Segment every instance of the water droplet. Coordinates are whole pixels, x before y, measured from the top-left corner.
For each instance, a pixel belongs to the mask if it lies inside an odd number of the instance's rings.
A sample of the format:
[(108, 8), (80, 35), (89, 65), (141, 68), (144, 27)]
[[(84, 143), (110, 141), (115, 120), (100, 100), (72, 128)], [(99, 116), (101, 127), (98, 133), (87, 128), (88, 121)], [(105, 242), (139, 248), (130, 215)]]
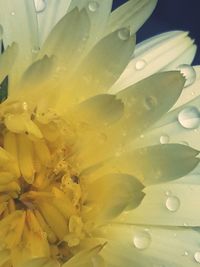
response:
[(130, 30), (127, 28), (123, 28), (124, 29), (120, 29), (118, 32), (118, 36), (119, 38), (120, 39), (124, 41), (128, 40), (130, 37)]
[(12, 10), (11, 15), (14, 16), (15, 14), (14, 10), (13, 12)]
[(185, 251), (184, 254), (184, 256), (188, 256), (189, 255), (188, 251)]
[(196, 253), (195, 251), (194, 258), (198, 264), (199, 262), (200, 264), (200, 251), (197, 251)]
[(160, 138), (160, 142), (161, 144), (165, 144), (169, 143), (170, 139), (168, 135), (162, 135)]
[(26, 111), (28, 110), (28, 103), (27, 102), (23, 102), (22, 105), (23, 110)]
[(151, 242), (151, 237), (148, 231), (143, 231), (136, 233), (133, 237), (133, 243), (136, 248), (141, 250), (146, 249), (148, 248)]
[(135, 65), (135, 68), (136, 70), (140, 70), (144, 69), (147, 64), (145, 60), (141, 59), (142, 60), (138, 60)]
[(178, 210), (180, 206), (180, 200), (175, 196), (171, 196), (167, 198), (166, 202), (166, 206), (169, 211), (174, 212)]
[(99, 7), (99, 3), (96, 1), (90, 1), (88, 5), (88, 7), (89, 11), (94, 12), (96, 12), (97, 11)]
[(35, 0), (35, 4), (36, 12), (39, 13), (44, 11), (46, 7), (46, 0)]
[(192, 66), (185, 64), (179, 66), (178, 65), (177, 70), (181, 70), (180, 71), (186, 79), (186, 81), (184, 87), (187, 87), (191, 85), (195, 82), (196, 78), (196, 74), (195, 70)]
[(171, 191), (166, 191), (165, 194), (166, 196), (170, 196), (172, 194)]
[(37, 54), (40, 50), (40, 48), (38, 47), (34, 47), (32, 50), (32, 51), (33, 54)]
[(194, 129), (198, 127), (200, 123), (200, 114), (199, 110), (195, 107), (188, 107), (184, 109), (179, 113), (178, 118), (179, 123), (185, 128), (190, 129)]
[(147, 110), (153, 110), (157, 104), (157, 99), (156, 98), (152, 96), (149, 96), (145, 98), (144, 105)]

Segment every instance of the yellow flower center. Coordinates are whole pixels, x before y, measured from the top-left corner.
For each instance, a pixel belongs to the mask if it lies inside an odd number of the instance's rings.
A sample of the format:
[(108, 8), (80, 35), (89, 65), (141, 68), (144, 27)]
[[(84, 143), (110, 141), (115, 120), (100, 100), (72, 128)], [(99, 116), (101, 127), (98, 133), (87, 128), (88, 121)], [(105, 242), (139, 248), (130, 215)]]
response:
[(2, 241), (2, 246), (6, 249), (13, 249), (16, 251), (26, 247), (30, 249), (30, 258), (41, 254), (41, 257), (51, 257), (55, 258), (61, 262), (64, 262), (72, 256), (76, 251), (76, 247), (80, 244), (80, 240), (88, 236), (88, 228), (87, 223), (82, 220), (81, 215), (83, 199), (82, 187), (84, 186), (80, 176), (78, 164), (75, 154), (75, 128), (72, 124), (65, 121), (53, 111), (38, 105), (29, 105), (25, 102), (13, 102), (5, 104), (1, 108), (1, 123), (0, 174), (0, 228), (5, 230), (0, 230), (0, 237)]

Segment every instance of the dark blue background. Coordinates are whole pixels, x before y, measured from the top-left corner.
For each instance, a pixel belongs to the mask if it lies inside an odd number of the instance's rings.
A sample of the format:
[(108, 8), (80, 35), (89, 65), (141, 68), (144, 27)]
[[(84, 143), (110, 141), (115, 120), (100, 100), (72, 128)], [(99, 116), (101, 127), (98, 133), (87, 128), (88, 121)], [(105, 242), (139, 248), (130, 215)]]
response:
[[(200, 0), (158, 0), (157, 6), (154, 12), (150, 18), (139, 31), (137, 35), (137, 42), (141, 41), (156, 34), (166, 31), (173, 30), (183, 30), (190, 31), (190, 36), (197, 41), (195, 42), (199, 47), (197, 54), (195, 58), (194, 64), (200, 64)], [(126, 2), (126, 0), (113, 0), (113, 9), (120, 5)]]

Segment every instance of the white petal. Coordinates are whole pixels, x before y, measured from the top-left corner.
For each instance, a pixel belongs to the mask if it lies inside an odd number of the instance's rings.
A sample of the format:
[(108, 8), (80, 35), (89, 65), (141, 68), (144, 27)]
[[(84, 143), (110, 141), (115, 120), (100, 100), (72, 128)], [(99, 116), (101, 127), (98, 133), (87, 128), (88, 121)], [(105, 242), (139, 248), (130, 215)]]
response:
[(140, 138), (132, 145), (137, 146), (143, 146), (153, 144), (163, 143), (161, 139), (164, 138), (167, 143), (180, 143), (192, 146), (194, 148), (199, 150), (200, 148), (199, 136), (200, 128), (200, 105), (199, 107), (200, 99), (200, 66), (195, 67), (197, 76), (196, 77), (196, 81), (190, 86), (184, 89), (179, 99), (175, 105), (172, 110), (162, 117), (163, 118), (147, 132), (144, 134), (143, 138)]
[(95, 266), (97, 265), (93, 265), (92, 260), (101, 250), (103, 247), (103, 245), (98, 245), (95, 247), (90, 248), (92, 249), (87, 249), (82, 251), (78, 253), (68, 261), (61, 266), (63, 267), (90, 267)]
[(125, 213), (121, 215), (118, 221), (129, 223), (138, 224), (173, 226), (200, 226), (200, 215), (197, 204), (200, 202), (200, 184), (190, 184), (190, 181), (188, 179), (188, 184), (182, 183), (177, 180), (176, 182), (157, 185), (148, 187), (144, 190), (145, 196), (140, 206), (134, 210)]
[(183, 90), (178, 100), (174, 106), (173, 106), (172, 110), (177, 108), (193, 100), (199, 96), (200, 94), (200, 66), (196, 66), (194, 67), (193, 67), (195, 71), (196, 75), (195, 82), (190, 85), (190, 86)]
[(118, 8), (113, 12), (112, 13), (108, 22), (108, 27), (106, 33), (108, 33), (116, 30), (122, 27), (130, 27), (131, 33), (135, 33), (143, 24), (151, 14), (155, 7), (157, 3), (157, 0), (131, 0), (129, 1)]
[[(199, 126), (195, 129), (189, 129), (182, 126), (178, 120), (178, 112), (176, 117), (175, 115), (174, 117), (174, 121), (172, 118), (170, 123), (164, 125), (157, 128), (155, 128), (147, 132), (135, 141), (133, 143), (133, 147), (142, 147), (150, 145), (162, 144), (167, 143), (177, 143), (185, 145), (188, 145), (198, 150), (200, 149), (199, 134), (199, 130), (200, 130)], [(188, 118), (188, 123), (186, 117), (184, 118), (186, 125), (196, 123), (195, 120), (199, 120), (199, 118)], [(191, 113), (193, 112), (192, 110)]]
[(170, 267), (193, 267), (198, 266), (198, 262), (195, 260), (194, 255), (198, 256), (198, 254), (194, 254), (199, 251), (199, 240), (200, 236), (199, 233), (191, 229), (184, 229), (176, 227), (172, 228), (166, 228), (148, 227), (120, 224), (112, 224), (103, 228), (106, 233), (105, 235), (110, 236), (108, 243), (104, 248), (101, 253), (109, 267), (149, 267), (159, 267), (163, 266)]
[(36, 9), (40, 5), (45, 4), (44, 9), (41, 10), (41, 12), (37, 12), (38, 21), (39, 27), (39, 35), (40, 45), (43, 44), (43, 43), (52, 29), (56, 24), (67, 12), (69, 6), (71, 2), (71, 0), (47, 0), (49, 1), (41, 0), (34, 0)]
[(17, 44), (15, 43), (14, 43), (6, 49), (3, 54), (0, 54), (0, 82), (2, 82), (6, 76), (10, 73), (11, 69), (16, 58), (18, 53), (18, 49), (19, 49)]
[[(27, 84), (32, 83), (30, 84), (35, 84), (35, 85), (43, 82), (48, 79), (49, 81), (50, 79), (50, 74), (52, 77), (52, 72), (54, 69), (55, 61), (54, 57), (51, 57), (45, 56), (41, 59), (36, 61), (32, 64), (29, 67), (24, 73), (22, 77), (22, 82), (25, 83), (26, 88), (27, 90)], [(22, 88), (22, 83), (21, 86)]]
[(99, 1), (95, 1), (98, 7), (96, 11), (91, 11), (91, 9), (89, 5), (88, 8), (88, 13), (91, 23), (91, 29), (89, 43), (88, 45), (89, 47), (93, 45), (97, 42), (100, 37), (102, 37), (104, 31), (106, 27), (108, 18), (110, 14), (112, 6), (112, 0), (97, 0)]
[[(143, 42), (137, 46), (134, 56), (135, 56), (130, 62), (123, 73), (119, 79), (112, 88), (112, 92), (120, 91), (122, 89), (159, 71), (162, 70), (171, 65), (174, 69), (174, 64), (177, 62), (178, 65), (183, 64), (190, 63), (194, 56), (196, 50), (196, 46), (194, 45), (187, 32), (176, 31), (162, 34), (151, 38)], [(187, 56), (190, 55), (190, 58)]]
[(0, 11), (0, 24), (3, 28), (3, 38), (4, 46), (6, 47), (14, 42), (16, 42), (19, 46), (19, 52), (18, 59), (19, 63), (17, 67), (14, 72), (15, 77), (19, 77), (25, 67), (26, 68), (30, 63), (35, 56), (34, 50), (38, 48), (38, 40), (37, 19), (33, 0), (28, 0), (30, 1), (24, 0), (19, 1), (17, 0), (9, 0), (5, 1), (1, 0), (0, 3), (1, 6)]
[(181, 178), (177, 181), (178, 180), (171, 182), (174, 183), (185, 184), (189, 185), (187, 184), (194, 185), (200, 185), (199, 173), (196, 172), (196, 168), (193, 172), (194, 173), (191, 173)]
[(184, 64), (190, 64), (192, 63), (195, 56), (197, 50), (197, 46), (195, 45), (188, 47), (184, 52), (184, 53), (177, 58), (164, 68), (163, 70), (172, 70), (177, 68), (177, 66)]
[(87, 46), (87, 51), (92, 46), (103, 36), (107, 23), (112, 7), (112, 0), (99, 0), (93, 1), (83, 0), (81, 1), (77, 0), (72, 0), (69, 10), (73, 9), (75, 7), (79, 7), (77, 8), (81, 9), (85, 8), (89, 17), (90, 21), (91, 28), (90, 29), (90, 34)]
[(56, 25), (49, 35), (41, 49), (38, 55), (39, 59), (40, 58), (46, 55), (50, 56), (55, 55), (58, 61), (58, 65), (60, 68), (64, 67), (66, 72), (69, 72), (69, 69), (73, 69), (72, 64), (73, 66), (74, 61), (77, 62), (77, 58), (83, 50), (85, 46), (84, 43), (84, 39), (87, 38), (89, 31), (89, 20), (87, 14), (84, 10), (79, 12), (77, 8), (71, 11), (64, 16)]

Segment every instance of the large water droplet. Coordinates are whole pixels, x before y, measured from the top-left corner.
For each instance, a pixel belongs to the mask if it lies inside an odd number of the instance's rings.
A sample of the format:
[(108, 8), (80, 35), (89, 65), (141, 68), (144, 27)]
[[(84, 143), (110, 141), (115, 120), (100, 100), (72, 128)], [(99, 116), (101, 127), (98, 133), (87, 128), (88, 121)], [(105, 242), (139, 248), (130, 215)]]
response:
[(36, 12), (39, 13), (44, 11), (46, 7), (46, 0), (35, 0), (35, 4)]
[(194, 129), (198, 127), (200, 123), (200, 114), (199, 110), (195, 107), (188, 107), (184, 109), (179, 113), (178, 118), (179, 123), (185, 128), (190, 129)]
[(200, 264), (200, 251), (197, 251), (196, 253), (195, 251), (194, 258), (198, 264), (199, 262)]
[(145, 60), (141, 59), (142, 60), (138, 60), (135, 65), (135, 68), (136, 70), (140, 70), (144, 69), (147, 64)]
[(151, 237), (149, 232), (147, 231), (143, 231), (136, 233), (133, 237), (133, 243), (136, 248), (141, 250), (146, 249), (148, 248), (151, 243)]
[(11, 13), (12, 16), (15, 16), (15, 12), (13, 10)]
[(187, 87), (194, 83), (196, 79), (196, 74), (195, 70), (192, 66), (185, 64), (179, 66), (178, 65), (177, 70), (181, 70), (180, 71), (186, 79), (186, 81), (184, 87)]
[(169, 143), (170, 139), (168, 135), (162, 135), (160, 138), (160, 142), (161, 144), (165, 144)]
[(147, 96), (149, 97), (146, 97), (144, 101), (144, 105), (147, 110), (153, 110), (157, 104), (157, 99), (156, 98), (152, 96)]
[(127, 28), (123, 28), (124, 29), (120, 29), (118, 32), (118, 36), (119, 38), (120, 39), (124, 41), (128, 40), (130, 37), (130, 30)]
[(171, 196), (167, 198), (166, 202), (166, 206), (169, 211), (174, 212), (178, 210), (180, 206), (180, 200), (175, 196)]
[(88, 5), (88, 7), (89, 11), (94, 12), (96, 12), (97, 11), (99, 7), (99, 3), (96, 1), (90, 1)]

